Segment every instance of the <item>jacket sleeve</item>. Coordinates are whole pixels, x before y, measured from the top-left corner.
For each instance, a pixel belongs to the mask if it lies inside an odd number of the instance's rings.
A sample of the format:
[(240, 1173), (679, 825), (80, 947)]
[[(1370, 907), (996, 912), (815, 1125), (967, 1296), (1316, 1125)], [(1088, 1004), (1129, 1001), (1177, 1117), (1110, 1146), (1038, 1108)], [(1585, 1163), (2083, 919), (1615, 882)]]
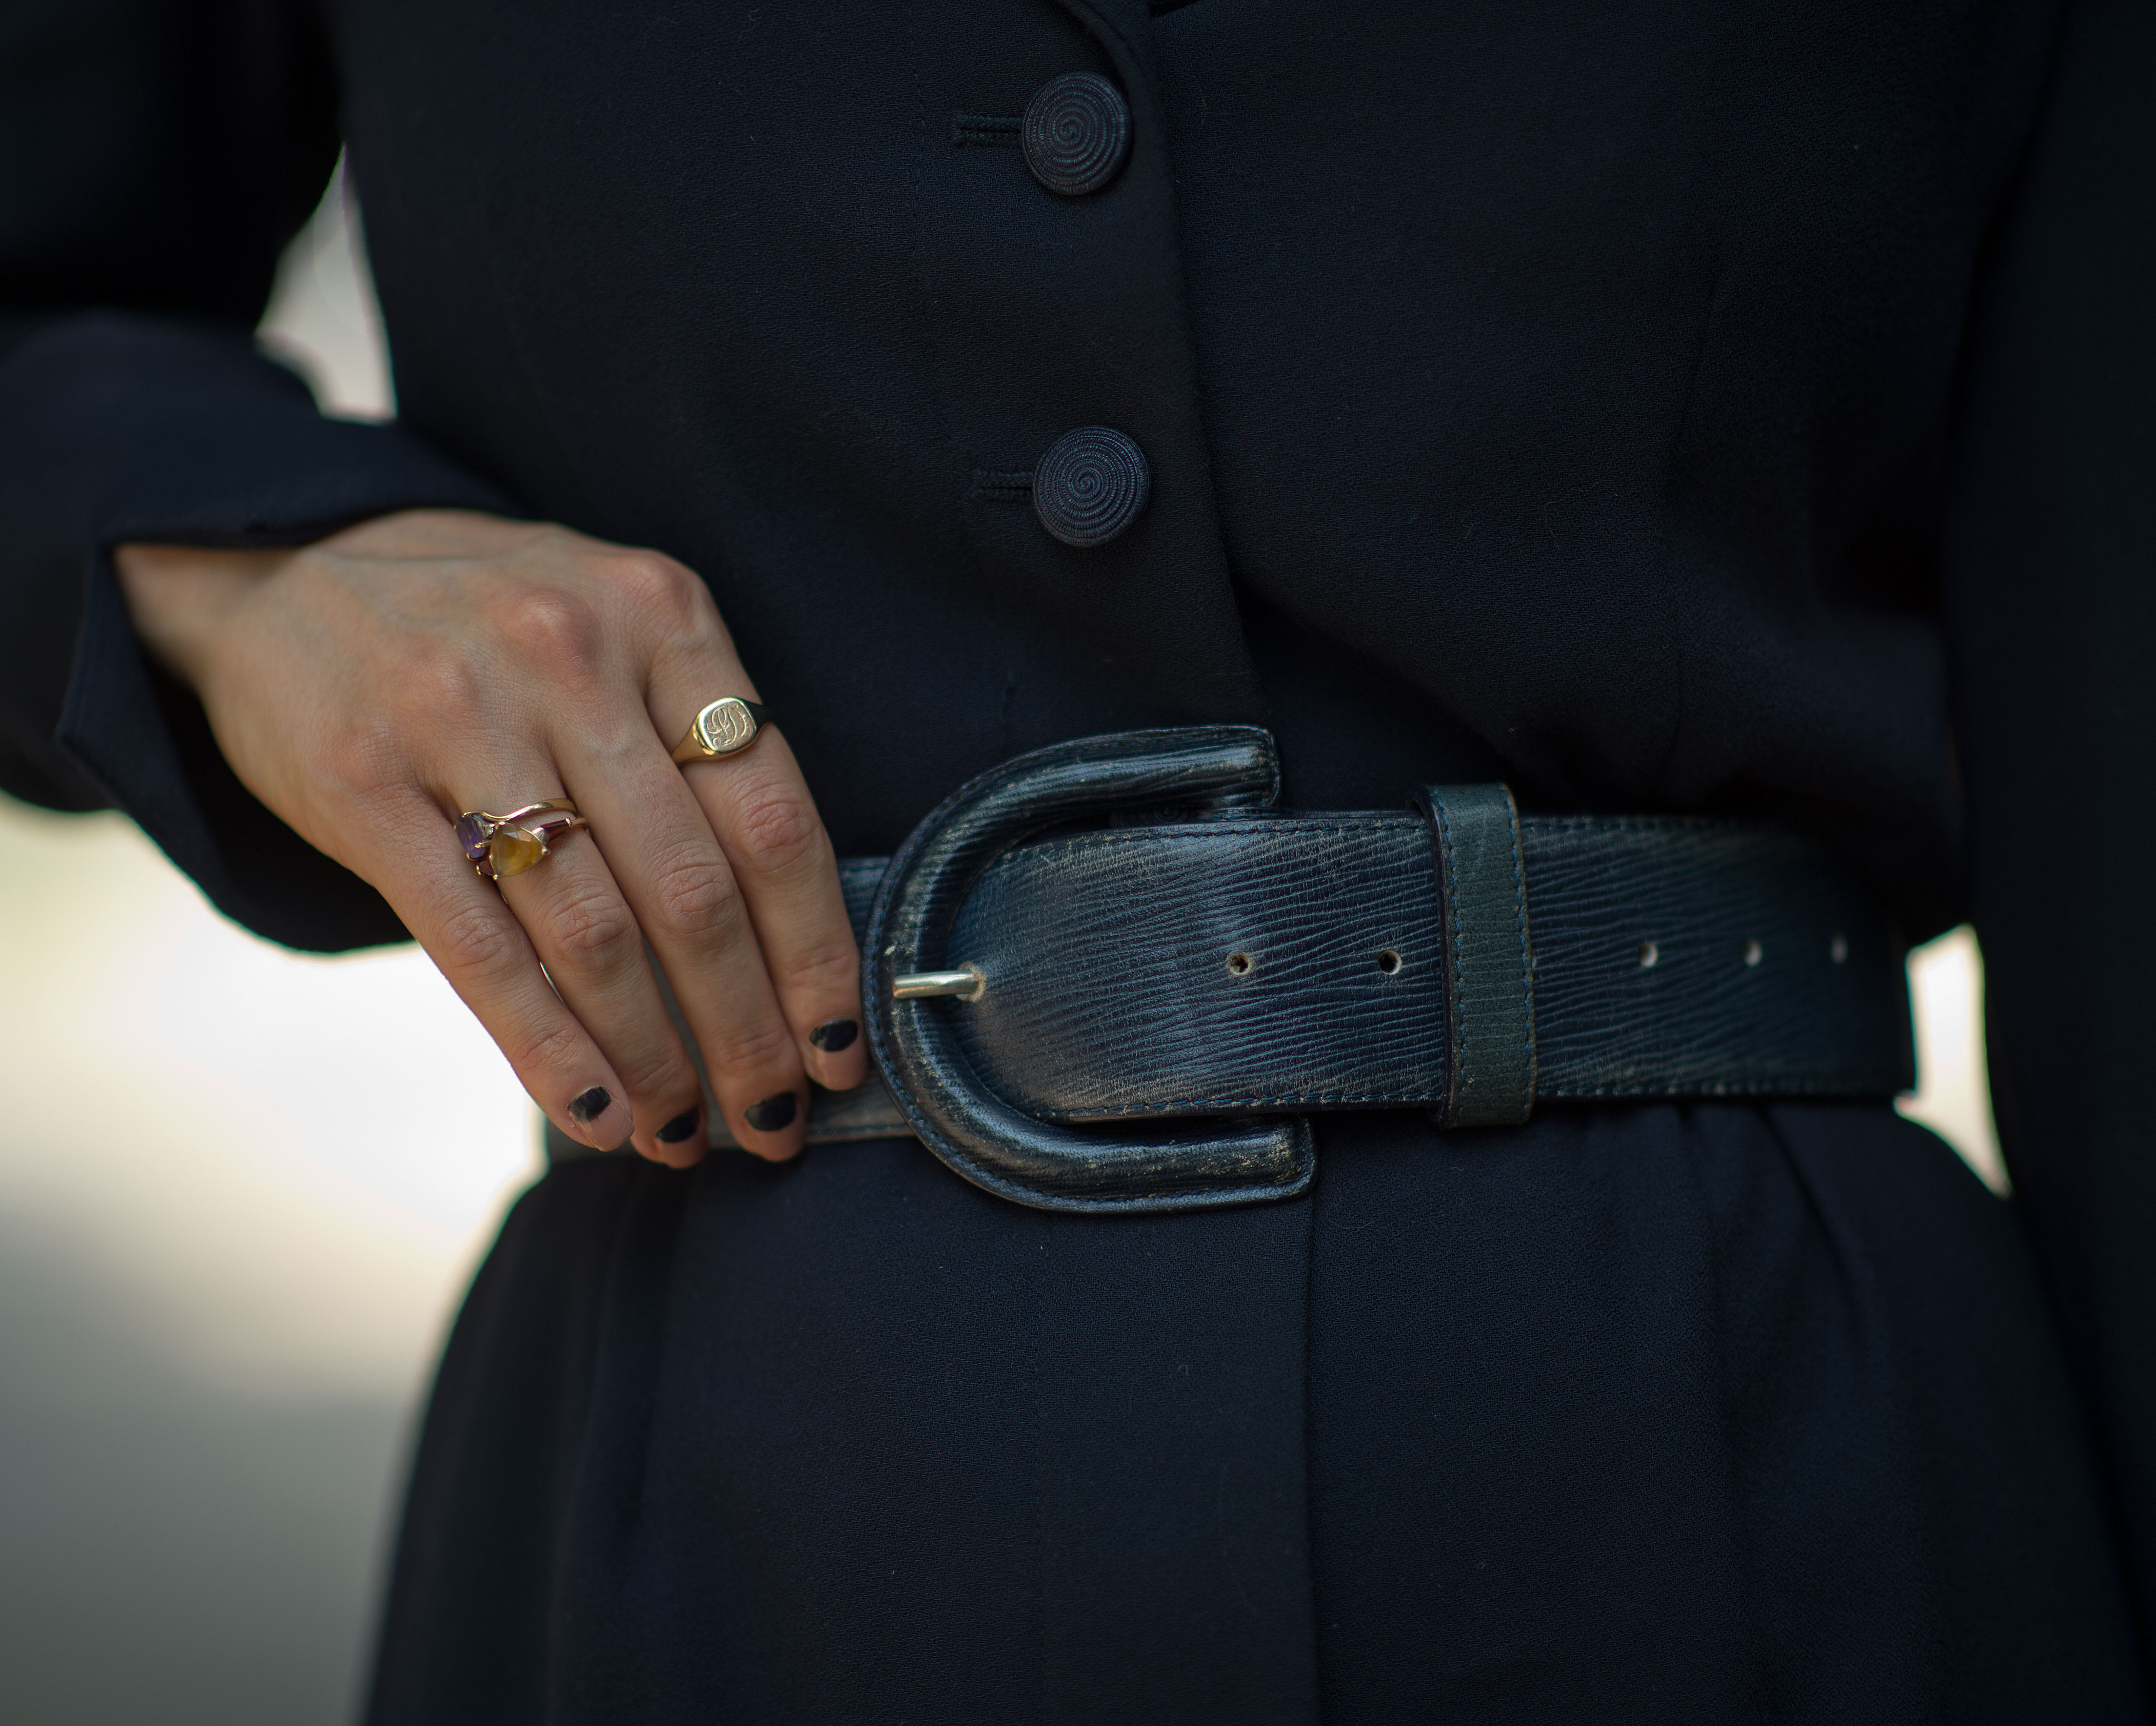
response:
[(1969, 823), (1968, 890), (1987, 961), (1988, 1022), (1994, 1098), (2012, 1181), (2109, 1468), (2124, 1561), (2138, 1599), (2144, 1648), (2156, 1648), (2156, 10), (2141, 0), (2092, 0), (2067, 20), (2044, 121), (2002, 230), (1976, 313), (1942, 546), (1942, 578)]
[(59, 809), (115, 806), (128, 812), (226, 914), (277, 940), (324, 950), (403, 938), (403, 930), (372, 890), (300, 840), (240, 786), (218, 752), (196, 700), (145, 660), (111, 575), (110, 548), (129, 540), (236, 545), (295, 544), (385, 511), (431, 504), (506, 510), (501, 494), (399, 428), (325, 419), (300, 380), (260, 354), (252, 341), (284, 246), (305, 222), (328, 179), (339, 146), (328, 43), (305, 0), (18, 0), (0, 19), (0, 790)]

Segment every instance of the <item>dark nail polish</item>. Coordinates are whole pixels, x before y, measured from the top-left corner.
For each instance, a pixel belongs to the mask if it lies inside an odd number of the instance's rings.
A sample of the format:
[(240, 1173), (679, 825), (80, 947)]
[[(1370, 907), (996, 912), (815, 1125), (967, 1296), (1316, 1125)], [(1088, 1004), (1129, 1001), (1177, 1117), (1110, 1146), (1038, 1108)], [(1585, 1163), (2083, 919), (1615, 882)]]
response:
[(830, 1020), (814, 1028), (809, 1033), (808, 1041), (817, 1048), (830, 1053), (836, 1053), (850, 1047), (858, 1037), (860, 1028), (858, 1022), (851, 1018), (842, 1017)]
[(669, 1144), (676, 1144), (689, 1138), (695, 1132), (700, 1119), (700, 1109), (692, 1107), (674, 1118), (657, 1129), (655, 1136), (660, 1141)]
[(579, 1124), (587, 1124), (606, 1112), (613, 1102), (609, 1091), (603, 1086), (593, 1086), (572, 1099), (567, 1106), (567, 1112)]
[(752, 1105), (744, 1111), (744, 1119), (748, 1126), (759, 1132), (769, 1133), (780, 1131), (792, 1124), (798, 1112), (798, 1099), (789, 1092), (775, 1094)]

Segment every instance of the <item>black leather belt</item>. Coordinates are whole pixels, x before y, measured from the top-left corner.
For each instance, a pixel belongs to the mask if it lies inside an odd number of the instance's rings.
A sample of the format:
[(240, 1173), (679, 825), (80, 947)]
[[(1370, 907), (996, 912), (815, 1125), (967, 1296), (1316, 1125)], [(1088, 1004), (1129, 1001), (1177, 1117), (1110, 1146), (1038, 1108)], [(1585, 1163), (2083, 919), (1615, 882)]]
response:
[(925, 820), (894, 858), (841, 863), (848, 906), (862, 942), (870, 1044), (883, 1083), (814, 1099), (813, 1143), (913, 1134), (959, 1173), (1006, 1198), (1057, 1209), (1140, 1211), (1217, 1206), (1292, 1196), (1315, 1170), (1307, 1114), (1348, 1109), (1426, 1108), (1442, 1127), (1520, 1124), (1538, 1100), (1732, 1097), (1887, 1097), (1912, 1082), (1903, 942), (1865, 883), (1825, 847), (1771, 823), (1679, 817), (1520, 817), (1504, 786), (1427, 787), (1411, 812), (1329, 815), (1277, 813), (1278, 770), (1270, 736), (1252, 727), (1130, 732), (1061, 744), (1014, 759), (969, 782)]

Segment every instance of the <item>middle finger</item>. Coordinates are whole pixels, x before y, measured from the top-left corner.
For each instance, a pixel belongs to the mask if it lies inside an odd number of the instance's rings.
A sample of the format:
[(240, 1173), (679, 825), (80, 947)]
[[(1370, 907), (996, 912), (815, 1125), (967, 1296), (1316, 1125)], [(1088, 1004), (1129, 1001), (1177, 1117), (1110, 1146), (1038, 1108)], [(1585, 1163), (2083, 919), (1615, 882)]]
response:
[(557, 759), (643, 935), (658, 956), (703, 1054), (713, 1094), (740, 1144), (770, 1159), (790, 1157), (805, 1143), (808, 1084), (800, 1054), (767, 972), (763, 952), (726, 855), (681, 775), (640, 713), (611, 738), (588, 730), (556, 740)]

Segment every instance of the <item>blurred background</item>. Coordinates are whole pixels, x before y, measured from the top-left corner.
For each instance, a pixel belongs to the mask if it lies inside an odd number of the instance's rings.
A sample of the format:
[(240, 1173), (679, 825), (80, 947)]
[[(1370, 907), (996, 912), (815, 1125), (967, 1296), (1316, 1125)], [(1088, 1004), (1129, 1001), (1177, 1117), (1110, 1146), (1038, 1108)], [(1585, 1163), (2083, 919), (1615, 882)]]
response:
[[(334, 1726), (352, 1716), (411, 1432), (447, 1323), (508, 1201), (537, 1170), (536, 1117), (493, 1047), (416, 949), (320, 960), (279, 950), (223, 921), (124, 818), (58, 817), (0, 802), (0, 1719), (11, 1726)], [(262, 340), (307, 376), (327, 411), (365, 418), (394, 411), (359, 232), (340, 178), (285, 260)], [(1965, 930), (1922, 949), (1912, 960), (1922, 1087), (1902, 1108), (1941, 1132), (1995, 1188), (2002, 1185), (1981, 1057), (1981, 963)]]
[[(415, 948), (322, 960), (278, 950), (224, 922), (126, 819), (59, 817), (0, 802), (0, 1721), (9, 1726), (329, 1726), (350, 1719), (412, 1424), (454, 1307), (509, 1200), (537, 1170), (536, 1116), (493, 1046)], [(391, 412), (378, 324), (340, 182), (285, 259), (263, 340), (309, 376), (326, 408), (360, 417)]]

